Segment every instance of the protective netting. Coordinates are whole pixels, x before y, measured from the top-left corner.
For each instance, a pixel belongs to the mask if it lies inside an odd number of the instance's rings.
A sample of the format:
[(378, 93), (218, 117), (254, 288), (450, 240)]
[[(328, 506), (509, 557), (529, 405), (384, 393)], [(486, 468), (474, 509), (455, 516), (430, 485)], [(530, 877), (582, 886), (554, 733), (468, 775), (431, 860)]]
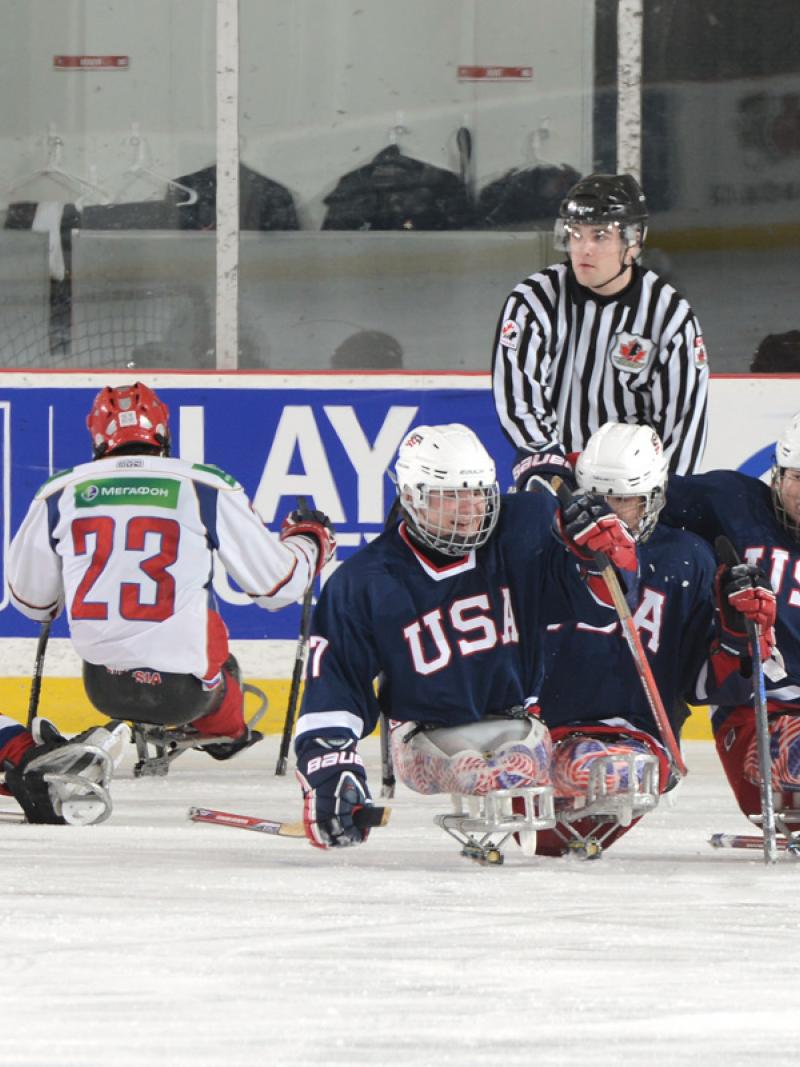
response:
[(176, 286), (110, 288), (69, 296), (53, 291), (49, 301), (28, 291), (0, 289), (0, 369), (205, 368), (214, 365), (212, 311), (201, 289), (188, 286)]

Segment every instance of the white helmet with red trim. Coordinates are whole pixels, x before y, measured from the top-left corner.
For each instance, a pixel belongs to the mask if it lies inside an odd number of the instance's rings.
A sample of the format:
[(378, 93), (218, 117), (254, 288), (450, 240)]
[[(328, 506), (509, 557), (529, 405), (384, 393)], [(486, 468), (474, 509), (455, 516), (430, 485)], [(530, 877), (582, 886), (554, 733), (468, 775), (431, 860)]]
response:
[(576, 478), (581, 489), (604, 497), (627, 498), (641, 498), (643, 502), (641, 518), (631, 531), (637, 541), (644, 541), (652, 533), (665, 502), (665, 493), (668, 474), (668, 464), (660, 438), (652, 428), (639, 425), (609, 422), (599, 428), (590, 438), (576, 463)]
[(448, 556), (460, 556), (487, 543), (499, 518), (499, 490), (494, 462), (474, 432), (465, 425), (454, 423), (440, 426), (419, 426), (409, 431), (400, 446), (395, 466), (395, 477), (400, 503), (412, 534), (425, 545)]

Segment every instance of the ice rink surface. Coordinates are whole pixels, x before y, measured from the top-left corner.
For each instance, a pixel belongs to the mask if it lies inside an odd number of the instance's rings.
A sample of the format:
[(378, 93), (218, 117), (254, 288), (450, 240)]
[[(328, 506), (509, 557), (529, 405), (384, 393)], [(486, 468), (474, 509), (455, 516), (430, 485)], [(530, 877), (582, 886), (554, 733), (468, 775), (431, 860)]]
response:
[[(0, 1067), (218, 1067), (482, 1065), (786, 1065), (798, 1063), (796, 1016), (800, 966), (799, 863), (785, 855), (770, 869), (759, 852), (713, 851), (706, 842), (711, 831), (747, 832), (708, 742), (686, 744), (690, 772), (672, 808), (665, 804), (596, 862), (523, 857), (510, 845), (502, 867), (481, 867), (460, 856), (457, 844), (432, 822), (444, 798), (420, 798), (399, 786), (389, 827), (373, 831), (366, 846), (341, 852), (318, 852), (306, 842), (187, 822), (187, 809), (193, 804), (279, 819), (299, 818), (299, 792), (292, 775), (274, 777), (278, 738), (272, 737), (225, 765), (193, 751), (176, 760), (167, 779), (132, 778), (133, 745), (112, 787), (116, 810), (107, 824), (91, 828), (38, 827), (0, 821), (1, 878)], [(373, 783), (379, 783), (377, 743), (370, 738), (362, 746)]]

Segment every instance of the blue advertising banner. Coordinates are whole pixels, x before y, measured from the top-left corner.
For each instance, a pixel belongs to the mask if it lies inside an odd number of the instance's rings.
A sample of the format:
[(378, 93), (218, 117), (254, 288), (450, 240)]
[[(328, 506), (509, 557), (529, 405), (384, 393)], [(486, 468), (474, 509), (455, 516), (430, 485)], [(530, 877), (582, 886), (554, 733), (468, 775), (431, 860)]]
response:
[[(406, 431), (415, 424), (462, 422), (474, 428), (495, 458), (502, 487), (507, 485), (512, 453), (498, 426), (486, 376), (405, 377), (397, 375), (367, 382), (343, 376), (163, 375), (145, 376), (170, 408), (174, 454), (190, 461), (214, 463), (240, 480), (267, 525), (276, 532), (284, 515), (296, 506), (298, 494), (329, 515), (337, 531), (340, 561), (378, 534), (395, 495), (387, 470)], [(25, 375), (3, 375), (0, 396), (3, 485), (3, 556), (37, 489), (52, 473), (87, 461), (92, 456), (85, 420), (95, 394), (103, 385), (128, 380), (114, 375)], [(296, 639), (299, 623), (299, 607), (269, 614), (249, 603), (219, 569), (215, 591), (232, 639)], [(0, 638), (36, 636), (38, 628), (9, 605), (6, 596), (0, 611)], [(63, 617), (54, 625), (53, 636), (68, 636)]]
[[(413, 425), (461, 422), (473, 427), (495, 459), (501, 488), (507, 488), (513, 453), (498, 427), (487, 374), (373, 373), (369, 374), (241, 372), (228, 374), (155, 373), (142, 376), (170, 405), (173, 453), (191, 462), (212, 462), (237, 478), (244, 486), (266, 524), (275, 531), (300, 494), (331, 517), (337, 531), (339, 562), (378, 534), (396, 494), (387, 473), (405, 432)], [(131, 379), (122, 372), (0, 372), (0, 469), (2, 473), (0, 639), (36, 637), (39, 628), (9, 605), (5, 582), (5, 559), (8, 545), (38, 487), (54, 472), (89, 460), (91, 452), (85, 421), (94, 395), (105, 384), (123, 384)], [(703, 469), (738, 468), (757, 477), (767, 477), (778, 432), (799, 407), (797, 380), (778, 377), (712, 376), (710, 391), (710, 431)], [(232, 638), (295, 640), (299, 629), (299, 606), (270, 614), (248, 603), (220, 569), (214, 590)], [(59, 618), (53, 636), (67, 637), (65, 621)]]

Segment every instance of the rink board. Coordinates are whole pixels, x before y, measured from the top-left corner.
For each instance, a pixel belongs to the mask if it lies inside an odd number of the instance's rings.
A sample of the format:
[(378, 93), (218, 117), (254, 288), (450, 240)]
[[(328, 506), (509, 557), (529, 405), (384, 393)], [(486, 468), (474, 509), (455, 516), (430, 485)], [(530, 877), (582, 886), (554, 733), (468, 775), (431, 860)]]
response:
[[(159, 391), (172, 410), (173, 452), (192, 462), (213, 462), (237, 476), (269, 526), (275, 529), (300, 494), (330, 515), (337, 529), (340, 561), (379, 533), (394, 492), (386, 471), (406, 430), (414, 424), (460, 421), (474, 428), (496, 460), (502, 486), (511, 464), (511, 450), (498, 428), (487, 374), (337, 373), (148, 374), (140, 376)], [(0, 372), (0, 469), (2, 473), (2, 598), (0, 602), (0, 707), (7, 713), (24, 719), (38, 627), (10, 607), (5, 584), (5, 556), (9, 542), (38, 486), (54, 471), (86, 461), (90, 449), (84, 421), (94, 393), (104, 385), (129, 381), (126, 374)], [(734, 467), (760, 477), (769, 469), (774, 441), (781, 428), (800, 407), (799, 377), (720, 376), (712, 379), (710, 389), (710, 434), (704, 468)], [(271, 615), (255, 607), (222, 576), (214, 588), (233, 643), (251, 650), (244, 663), (245, 675), (266, 690), (270, 700), (266, 730), (282, 729), (300, 614), (298, 604)], [(76, 660), (71, 661), (64, 618), (54, 623), (41, 707), (67, 730), (78, 729), (97, 719), (82, 693)], [(687, 738), (710, 737), (706, 711), (695, 712), (684, 733)]]

